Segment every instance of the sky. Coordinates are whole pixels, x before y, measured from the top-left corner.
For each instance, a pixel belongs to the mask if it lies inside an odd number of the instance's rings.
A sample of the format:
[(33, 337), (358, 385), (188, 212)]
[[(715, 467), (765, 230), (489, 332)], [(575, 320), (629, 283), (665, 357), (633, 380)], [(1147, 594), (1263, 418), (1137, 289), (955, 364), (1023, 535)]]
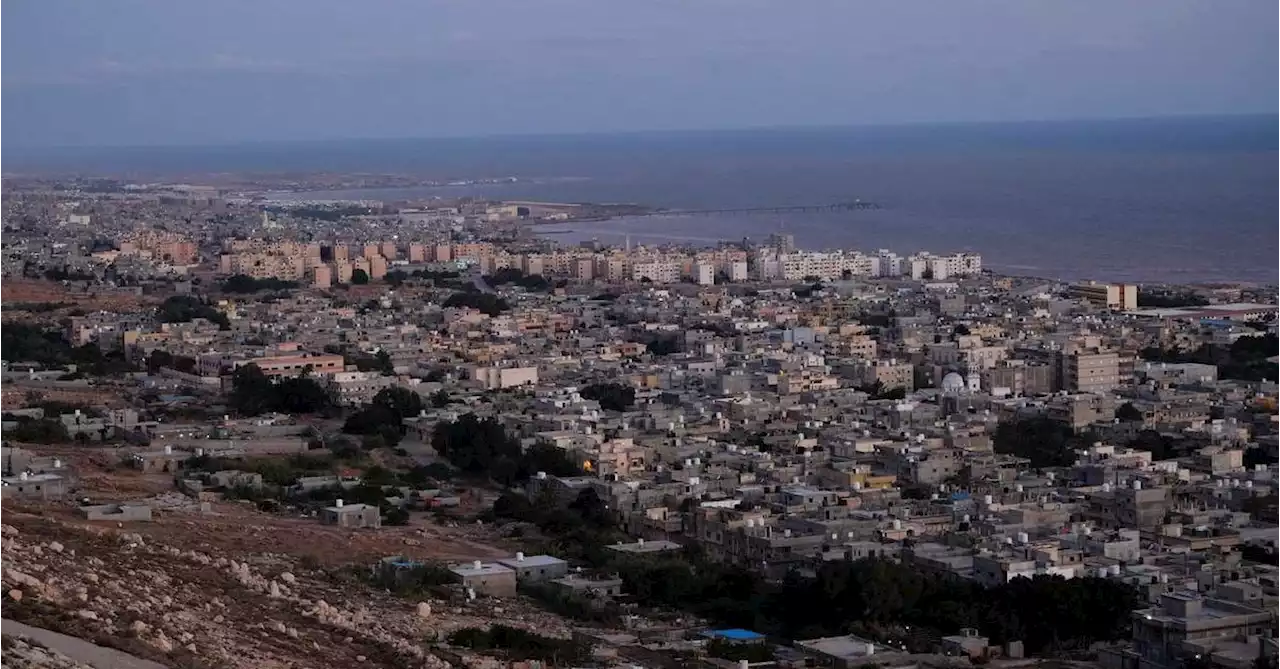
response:
[(282, 0), (5, 0), (0, 7), (0, 107), (4, 143), (19, 147), (215, 144), (262, 141), (580, 133), (625, 131), (1270, 113), (1277, 110), (1277, 2), (1273, 0)]

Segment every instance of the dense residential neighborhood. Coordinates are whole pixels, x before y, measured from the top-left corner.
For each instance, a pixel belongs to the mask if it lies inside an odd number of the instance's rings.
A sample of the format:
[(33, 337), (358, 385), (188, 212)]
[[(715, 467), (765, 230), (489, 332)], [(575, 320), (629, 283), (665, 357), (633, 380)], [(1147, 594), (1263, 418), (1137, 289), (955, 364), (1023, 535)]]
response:
[[(118, 584), (149, 550), (218, 567), (271, 602), (295, 601), (307, 618), (349, 629), (333, 666), (375, 657), (459, 663), (504, 647), (507, 660), (582, 666), (902, 667), (1088, 661), (1107, 669), (1274, 666), (1277, 654), (1277, 310), (1274, 287), (1081, 284), (992, 273), (973, 252), (799, 250), (788, 234), (703, 248), (557, 244), (535, 234), (541, 222), (573, 220), (572, 207), (479, 201), (278, 204), (189, 186), (92, 193), (70, 184), (34, 183), (4, 200), (4, 483), (7, 606), (36, 621), (66, 607), (100, 637), (125, 628), (156, 657), (212, 658), (231, 667), (235, 654), (189, 641), (209, 633), (194, 616), (157, 617), (94, 585), (77, 598), (72, 560), (48, 568), (43, 557), (72, 544)], [(318, 593), (340, 577), (374, 593), (350, 606)], [(287, 620), (259, 652), (271, 654), (307, 635)], [(404, 625), (367, 614), (406, 597)], [(126, 532), (108, 555), (91, 532)]]

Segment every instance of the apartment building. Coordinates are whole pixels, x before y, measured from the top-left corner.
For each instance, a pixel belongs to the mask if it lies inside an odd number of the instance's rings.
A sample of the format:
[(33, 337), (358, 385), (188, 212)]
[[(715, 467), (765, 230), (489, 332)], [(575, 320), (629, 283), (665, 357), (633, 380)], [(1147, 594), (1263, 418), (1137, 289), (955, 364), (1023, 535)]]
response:
[(1120, 367), (1120, 356), (1114, 352), (1107, 352), (1097, 349), (1089, 349), (1063, 354), (1062, 359), (1062, 370), (1063, 388), (1071, 392), (1086, 393), (1109, 393), (1121, 384)]
[[(1191, 591), (1181, 590), (1161, 595), (1158, 606), (1133, 612), (1132, 620), (1133, 654), (1138, 661), (1138, 669), (1171, 669), (1182, 666), (1189, 657), (1212, 658), (1217, 650), (1242, 642), (1255, 641), (1274, 632), (1276, 617), (1274, 611), (1263, 608), (1260, 597), (1247, 597), (1242, 588), (1223, 586), (1217, 596), (1207, 596)], [(1222, 596), (1236, 595), (1240, 601), (1233, 601)]]
[(1068, 298), (1081, 299), (1100, 307), (1122, 310), (1134, 310), (1138, 308), (1138, 289), (1136, 285), (1122, 284), (1107, 284), (1091, 281), (1070, 286), (1067, 291)]
[(486, 366), (472, 369), (472, 380), (480, 382), (487, 389), (497, 389), (515, 387), (523, 385), (535, 385), (538, 381), (538, 369), (534, 367), (508, 367)]
[(697, 262), (693, 264), (692, 275), (695, 282), (699, 285), (713, 285), (715, 281), (716, 270), (714, 265), (708, 262)]
[(1099, 490), (1088, 494), (1083, 516), (1106, 528), (1151, 528), (1163, 523), (1165, 516), (1169, 493), (1168, 488), (1161, 486), (1146, 488), (1137, 479), (1126, 485), (1117, 486), (1105, 482)]
[(882, 360), (859, 360), (846, 364), (842, 370), (842, 375), (852, 379), (857, 385), (864, 386), (874, 385), (879, 381), (886, 389), (903, 388), (910, 392), (915, 388), (914, 366), (909, 363), (899, 361), (895, 359)]
[(647, 281), (658, 284), (677, 283), (681, 277), (681, 267), (678, 262), (664, 261), (649, 261), (632, 264), (630, 275), (632, 281)]

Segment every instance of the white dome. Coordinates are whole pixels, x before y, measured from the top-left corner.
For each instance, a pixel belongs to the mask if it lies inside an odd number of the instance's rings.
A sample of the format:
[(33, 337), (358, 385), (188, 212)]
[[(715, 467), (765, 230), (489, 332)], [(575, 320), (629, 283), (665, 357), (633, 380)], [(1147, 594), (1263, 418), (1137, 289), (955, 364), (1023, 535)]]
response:
[(944, 392), (959, 392), (965, 390), (966, 386), (966, 381), (959, 373), (951, 372), (946, 375), (942, 381), (942, 388)]

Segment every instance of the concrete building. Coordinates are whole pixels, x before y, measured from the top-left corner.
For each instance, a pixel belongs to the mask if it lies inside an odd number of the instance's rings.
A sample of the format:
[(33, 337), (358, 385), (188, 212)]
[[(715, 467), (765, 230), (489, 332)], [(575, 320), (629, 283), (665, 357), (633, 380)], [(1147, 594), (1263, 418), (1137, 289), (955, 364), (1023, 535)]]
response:
[(525, 385), (531, 386), (538, 383), (538, 369), (534, 367), (506, 367), (488, 366), (486, 367), (477, 367), (472, 370), (472, 380), (480, 382), (487, 389), (498, 389), (515, 387)]
[(1105, 284), (1089, 281), (1090, 282), (1070, 286), (1067, 291), (1067, 296), (1076, 299), (1082, 299), (1097, 306), (1120, 310), (1133, 310), (1138, 308), (1138, 289), (1136, 285), (1122, 284)]
[(477, 593), (497, 597), (514, 597), (517, 592), (517, 580), (516, 571), (504, 565), (496, 563), (486, 563), (478, 560), (470, 563), (453, 567), (449, 570), (459, 579), (463, 586)]
[(517, 583), (537, 583), (549, 581), (568, 575), (569, 566), (566, 561), (547, 555), (526, 556), (522, 553), (516, 553), (515, 557), (506, 559), (497, 560), (497, 563), (515, 571)]
[(377, 372), (343, 371), (334, 373), (329, 378), (329, 388), (343, 405), (358, 406), (369, 403), (379, 391), (397, 385), (396, 377), (385, 376)]
[(632, 264), (630, 280), (640, 282), (646, 281), (657, 284), (667, 284), (679, 282), (681, 274), (681, 268), (679, 263), (662, 261), (652, 261)]
[(145, 504), (126, 504), (108, 504), (78, 507), (77, 511), (88, 520), (95, 521), (136, 522), (148, 522), (152, 520), (152, 507)]
[(621, 543), (605, 547), (616, 552), (635, 554), (652, 554), (673, 551), (678, 551), (682, 549), (682, 545), (669, 541), (660, 540), (656, 541), (647, 541), (642, 538), (633, 543)]
[(1088, 494), (1087, 500), (1083, 513), (1084, 517), (1108, 528), (1152, 528), (1162, 523), (1165, 517), (1168, 497), (1168, 488), (1162, 487), (1144, 488), (1140, 481), (1135, 480), (1128, 485), (1118, 486), (1105, 482), (1100, 489)]
[(575, 575), (570, 575), (551, 581), (551, 583), (564, 591), (574, 594), (600, 598), (608, 598), (620, 596), (622, 592), (623, 581), (618, 578), (587, 578)]
[(915, 384), (914, 366), (909, 363), (891, 360), (859, 360), (845, 366), (842, 375), (852, 379), (858, 386), (870, 386), (880, 382), (885, 389), (904, 388), (909, 392), (914, 390)]
[(67, 479), (61, 475), (52, 473), (32, 474), (22, 472), (15, 476), (6, 476), (0, 479), (0, 489), (4, 499), (18, 499), (55, 500), (62, 499), (68, 494), (69, 484)]
[(712, 264), (699, 262), (693, 265), (693, 277), (695, 282), (699, 285), (713, 285), (715, 282), (715, 269)]
[(1059, 389), (1059, 370), (1053, 365), (1035, 363), (1023, 360), (1001, 360), (993, 367), (981, 371), (982, 386), (989, 389), (1006, 389), (1013, 395), (1025, 396), (1046, 395), (1055, 392)]
[(874, 642), (851, 635), (840, 636), (802, 640), (795, 642), (795, 648), (805, 655), (819, 661), (825, 666), (829, 665), (837, 669), (847, 669), (851, 667), (871, 663), (877, 654), (894, 653), (894, 649), (876, 644)]
[(1158, 606), (1133, 612), (1132, 622), (1133, 653), (1136, 657), (1139, 669), (1158, 669), (1178, 667), (1189, 657), (1211, 655), (1218, 647), (1239, 640), (1255, 639), (1274, 632), (1276, 625), (1275, 612), (1260, 607), (1258, 602), (1249, 603), (1205, 596), (1191, 591), (1176, 591), (1162, 595)]
[(312, 287), (322, 289), (331, 287), (333, 283), (333, 269), (327, 265), (317, 265), (311, 268), (311, 281)]
[(334, 506), (323, 509), (320, 514), (320, 521), (324, 524), (348, 528), (380, 528), (381, 520), (380, 509), (376, 506), (364, 504), (344, 505), (343, 500), (338, 499)]
[(1065, 354), (1062, 359), (1062, 370), (1063, 388), (1071, 392), (1094, 393), (1109, 393), (1120, 385), (1121, 379), (1119, 370), (1120, 362), (1118, 353), (1093, 350)]
[(724, 263), (723, 270), (725, 274), (731, 282), (739, 282), (748, 280), (748, 263), (744, 260), (732, 260)]

